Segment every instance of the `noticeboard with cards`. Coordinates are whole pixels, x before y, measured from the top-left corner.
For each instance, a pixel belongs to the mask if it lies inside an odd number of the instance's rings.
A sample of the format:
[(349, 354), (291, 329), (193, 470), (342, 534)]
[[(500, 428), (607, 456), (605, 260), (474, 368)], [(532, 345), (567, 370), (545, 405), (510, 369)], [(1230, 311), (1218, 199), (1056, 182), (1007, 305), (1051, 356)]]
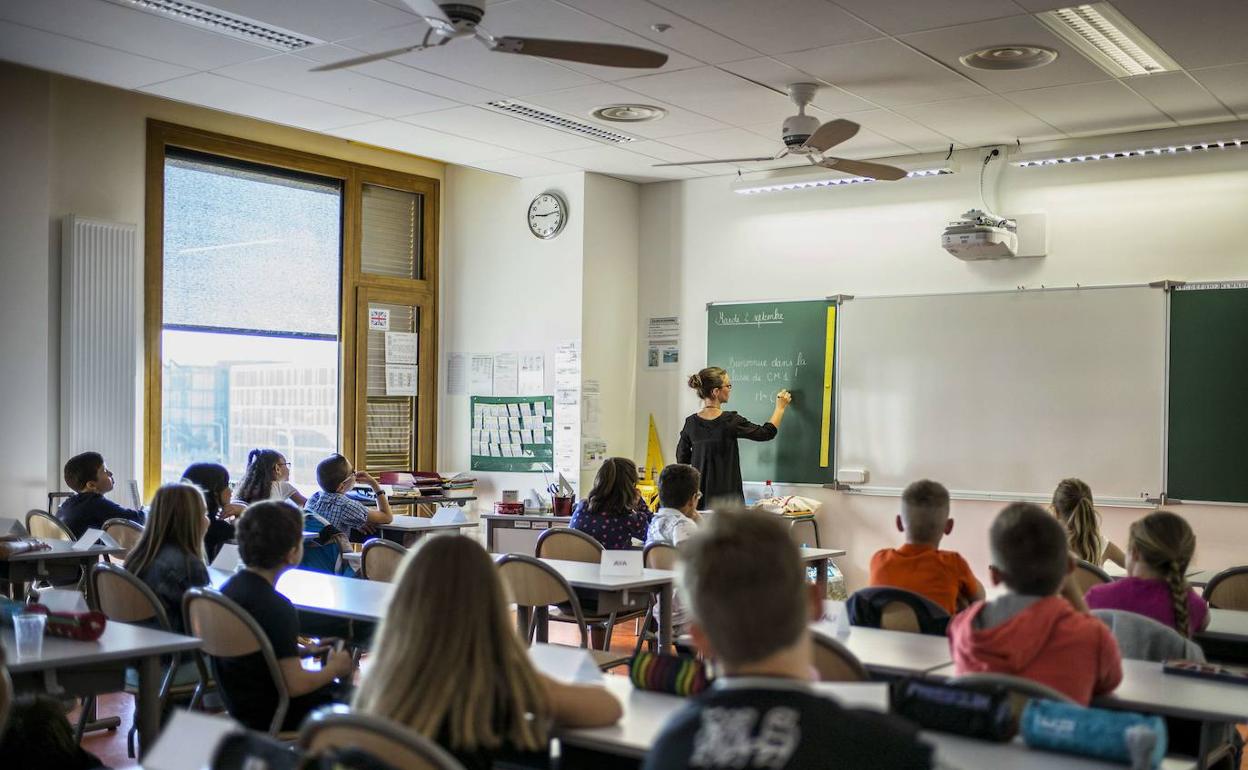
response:
[(553, 396), (474, 396), (470, 398), (471, 420), (471, 471), (546, 472), (553, 470), (554, 448), (554, 432), (553, 428), (554, 402)]

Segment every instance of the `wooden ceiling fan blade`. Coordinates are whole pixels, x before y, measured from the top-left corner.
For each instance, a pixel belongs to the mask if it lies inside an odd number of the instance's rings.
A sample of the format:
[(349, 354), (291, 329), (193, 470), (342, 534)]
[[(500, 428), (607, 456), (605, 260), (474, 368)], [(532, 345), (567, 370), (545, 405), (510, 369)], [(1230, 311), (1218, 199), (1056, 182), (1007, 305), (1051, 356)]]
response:
[(719, 163), (765, 162), (777, 159), (773, 156), (771, 157), (764, 157), (742, 158), (693, 161), (679, 163), (673, 162), (666, 163), (652, 164), (652, 167), (659, 167), (682, 166), (699, 165)]
[(814, 148), (822, 152), (846, 141), (856, 135), (860, 128), (859, 124), (845, 119), (837, 119), (822, 124), (805, 142), (805, 146)]
[(510, 53), (606, 66), (634, 68), (658, 68), (668, 61), (667, 54), (637, 47), (614, 44), (534, 38), (500, 37), (494, 40), (493, 50)]
[(839, 158), (827, 158), (816, 165), (857, 176), (866, 177), (882, 181), (896, 181), (906, 177), (909, 173), (903, 169), (878, 163)]
[(417, 45), (370, 54), (321, 65), (310, 69), (311, 72), (318, 72), (331, 71), (355, 66), (381, 60), (411, 52), (425, 47), (425, 45)]

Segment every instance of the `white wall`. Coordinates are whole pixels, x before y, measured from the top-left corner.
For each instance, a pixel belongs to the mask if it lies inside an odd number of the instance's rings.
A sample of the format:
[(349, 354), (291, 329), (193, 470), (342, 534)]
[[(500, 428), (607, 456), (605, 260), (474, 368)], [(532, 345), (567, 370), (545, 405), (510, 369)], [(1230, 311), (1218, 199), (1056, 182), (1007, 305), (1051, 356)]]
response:
[[(654, 412), (669, 462), (683, 417), (697, 406), (683, 380), (705, 362), (707, 301), (816, 298), (838, 293), (867, 294), (970, 291), (1028, 286), (1144, 282), (1163, 278), (1199, 280), (1248, 276), (1248, 151), (1228, 150), (1195, 155), (1005, 170), (1001, 188), (1002, 213), (1048, 212), (1050, 254), (1042, 259), (1003, 263), (963, 264), (938, 248), (943, 225), (977, 202), (977, 175), (971, 173), (901, 182), (752, 195), (733, 194), (727, 177), (648, 185), (642, 188), (639, 318), (677, 313), (682, 316), (683, 369), (676, 372), (638, 371), (635, 456), (644, 456), (646, 416)], [(897, 499), (861, 497), (802, 487), (800, 493), (823, 499), (822, 540), (851, 551), (840, 563), (853, 586), (862, 586), (870, 554), (898, 540), (892, 522)], [(1241, 508), (1182, 506), (1198, 535), (1198, 563), (1212, 567), (1241, 563), (1243, 535), (1248, 529), (1248, 512)], [(960, 522), (945, 546), (963, 551), (981, 576), (987, 575), (986, 529), (999, 504), (957, 501), (953, 513)], [(1120, 544), (1137, 510), (1106, 510), (1107, 533)]]
[(0, 66), (0, 93), (5, 93), (5, 117), (0, 122), (0, 165), (7, 181), (0, 188), (0, 261), (5, 275), (0, 284), (0, 461), (6, 479), (0, 486), (0, 517), (19, 517), (30, 508), (47, 508), (48, 479), (55, 471), (56, 405), (58, 390), (52, 367), (57, 355), (57, 285), (52, 278), (53, 256), (49, 244), (50, 95), (47, 75)]

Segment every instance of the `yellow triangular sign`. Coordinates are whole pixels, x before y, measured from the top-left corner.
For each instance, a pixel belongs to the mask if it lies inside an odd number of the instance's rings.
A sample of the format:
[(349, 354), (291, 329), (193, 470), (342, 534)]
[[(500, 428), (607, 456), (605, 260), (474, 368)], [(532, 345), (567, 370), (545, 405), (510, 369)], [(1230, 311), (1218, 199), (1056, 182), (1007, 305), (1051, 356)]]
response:
[(649, 417), (649, 428), (645, 466), (646, 478), (653, 483), (657, 483), (659, 473), (666, 464), (663, 457), (660, 440), (652, 413)]

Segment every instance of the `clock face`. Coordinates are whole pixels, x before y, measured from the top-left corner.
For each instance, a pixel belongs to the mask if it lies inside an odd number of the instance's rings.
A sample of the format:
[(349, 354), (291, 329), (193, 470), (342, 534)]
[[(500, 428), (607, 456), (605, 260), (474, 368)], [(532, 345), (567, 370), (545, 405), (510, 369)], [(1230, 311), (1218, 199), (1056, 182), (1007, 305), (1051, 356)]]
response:
[(535, 197), (528, 208), (528, 224), (531, 231), (537, 238), (548, 239), (553, 238), (562, 230), (567, 218), (567, 207), (562, 198), (553, 193), (542, 193)]

